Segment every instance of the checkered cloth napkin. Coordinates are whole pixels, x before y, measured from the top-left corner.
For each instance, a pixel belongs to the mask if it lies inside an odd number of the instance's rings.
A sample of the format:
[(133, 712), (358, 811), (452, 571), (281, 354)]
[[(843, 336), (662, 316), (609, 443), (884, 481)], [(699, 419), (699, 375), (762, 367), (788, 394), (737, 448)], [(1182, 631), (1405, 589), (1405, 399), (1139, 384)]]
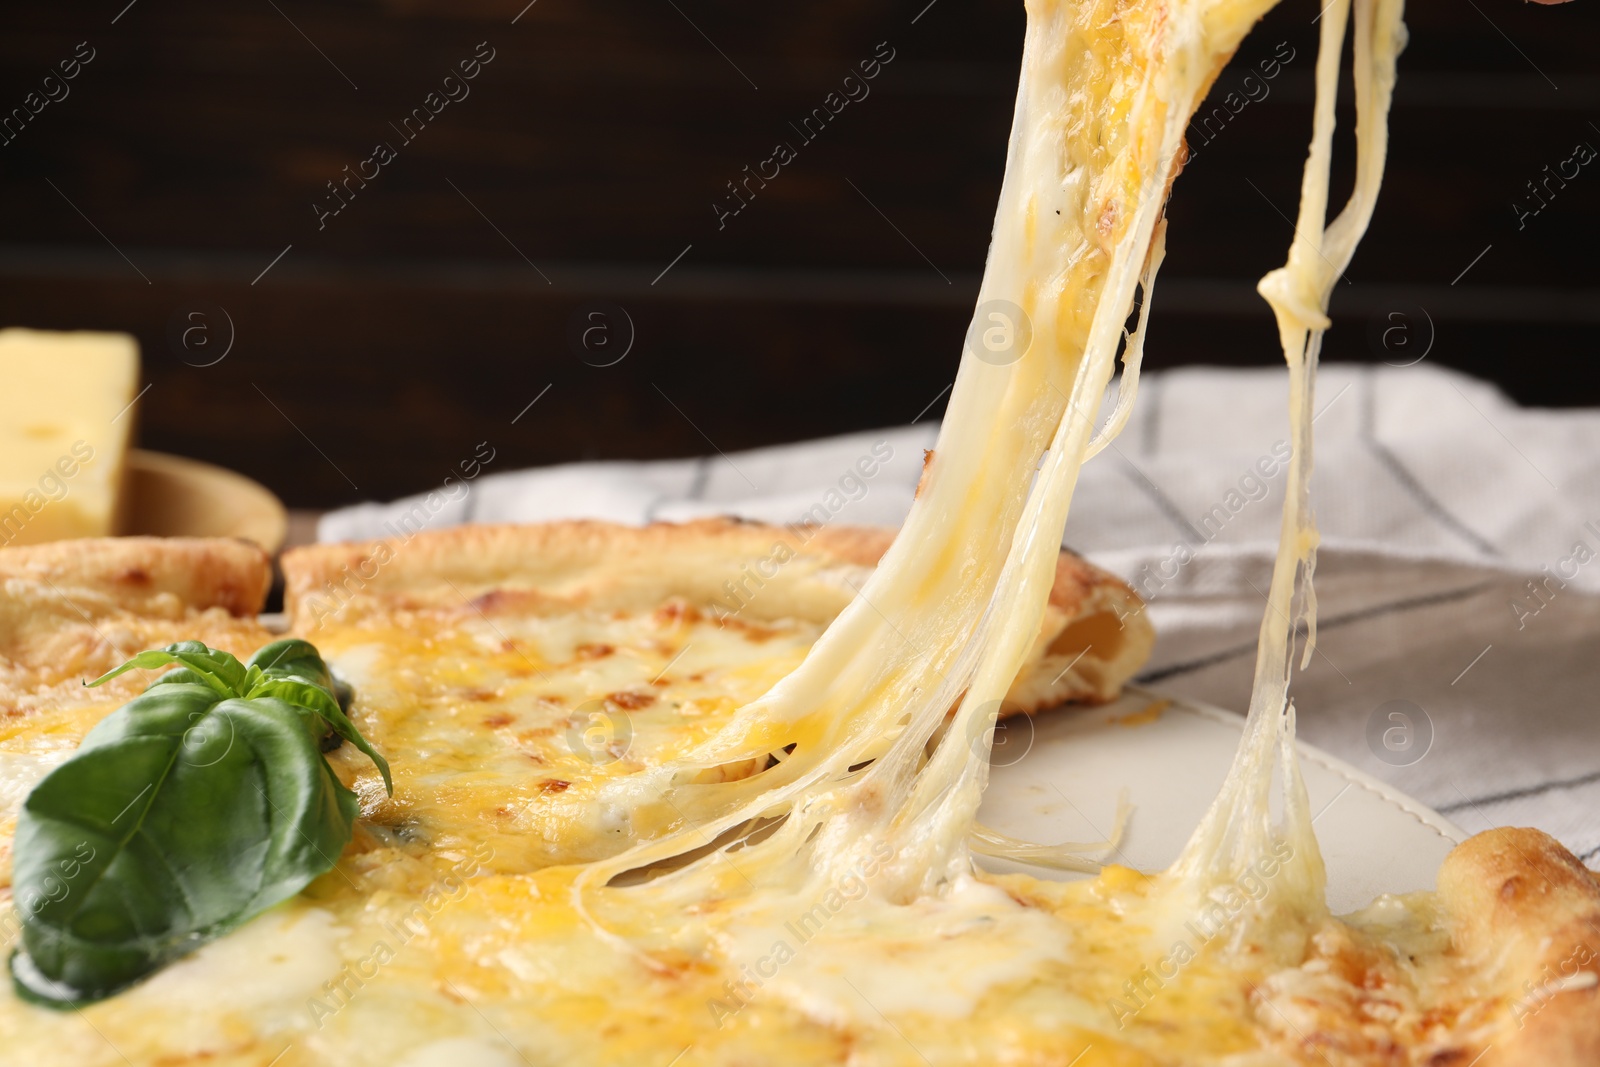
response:
[[(1293, 684), (1302, 736), (1434, 807), (1469, 832), (1506, 824), (1538, 826), (1593, 863), (1600, 854), (1600, 411), (1521, 409), (1487, 383), (1427, 366), (1324, 366), (1319, 379), (1313, 497), (1323, 538), (1316, 578), (1320, 604), (1318, 652)], [(1221, 707), (1245, 708), (1278, 528), (1288, 451), (1286, 380), (1282, 371), (1199, 368), (1147, 374), (1130, 426), (1082, 474), (1065, 541), (1129, 582), (1148, 600), (1159, 643), (1141, 680)], [(425, 525), (586, 517), (631, 523), (730, 514), (763, 521), (899, 524), (910, 507), (925, 448), (933, 447), (938, 426), (928, 423), (778, 447), (674, 461), (585, 463), (483, 476), (388, 505), (366, 504), (329, 513), (318, 528), (322, 541), (380, 537)]]

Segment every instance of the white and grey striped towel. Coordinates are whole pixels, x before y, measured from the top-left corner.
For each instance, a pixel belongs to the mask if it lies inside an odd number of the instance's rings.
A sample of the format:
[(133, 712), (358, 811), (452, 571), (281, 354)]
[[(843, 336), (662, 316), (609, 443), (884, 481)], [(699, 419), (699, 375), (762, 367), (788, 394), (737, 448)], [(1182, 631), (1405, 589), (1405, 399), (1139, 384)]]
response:
[[(1318, 653), (1294, 682), (1302, 736), (1439, 809), (1470, 832), (1498, 824), (1538, 825), (1593, 863), (1600, 846), (1600, 412), (1520, 409), (1488, 384), (1440, 369), (1328, 365), (1319, 382), (1314, 499), (1324, 540), (1317, 573), (1321, 623)], [(1281, 371), (1196, 368), (1146, 375), (1135, 415), (1121, 438), (1084, 470), (1065, 541), (1133, 584), (1149, 601), (1160, 640), (1143, 679), (1222, 707), (1244, 708), (1277, 533), (1288, 431), (1285, 375)], [(388, 505), (364, 504), (325, 515), (318, 531), (322, 541), (382, 537), (390, 530), (476, 521), (532, 521), (584, 517), (632, 523), (728, 514), (769, 521), (900, 524), (937, 428), (931, 423), (691, 460), (587, 463), (499, 474)], [(858, 465), (876, 449), (888, 461)]]

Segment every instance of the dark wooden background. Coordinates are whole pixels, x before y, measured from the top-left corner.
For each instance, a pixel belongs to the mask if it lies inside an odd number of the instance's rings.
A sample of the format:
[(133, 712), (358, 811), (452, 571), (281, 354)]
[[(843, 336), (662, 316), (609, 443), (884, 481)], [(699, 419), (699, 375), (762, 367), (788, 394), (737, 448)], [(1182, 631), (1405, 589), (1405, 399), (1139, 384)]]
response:
[[(1002, 165), (1024, 18), (1017, 0), (828, 0), (803, 6), (682, 0), (333, 0), (112, 0), (9, 6), (0, 18), (0, 110), (16, 107), (82, 41), (96, 58), (0, 152), (0, 319), (9, 324), (131, 330), (143, 343), (149, 391), (139, 405), (145, 445), (224, 463), (264, 481), (294, 506), (316, 507), (425, 489), (487, 438), (499, 449), (494, 469), (585, 458), (664, 456), (733, 449), (910, 420), (950, 382), (982, 262)], [(1509, 0), (1416, 0), (1395, 111), (1390, 172), (1372, 230), (1336, 298), (1327, 359), (1407, 362), (1427, 347), (1429, 360), (1491, 378), (1529, 404), (1600, 404), (1592, 338), (1600, 319), (1600, 163), (1589, 165), (1519, 231), (1512, 203), (1583, 140), (1600, 148), (1599, 7), (1591, 0), (1546, 9)], [(1287, 0), (1248, 41), (1214, 96), (1240, 88), (1246, 71), (1286, 42), (1297, 57), (1197, 155), (1178, 183), (1147, 358), (1150, 364), (1274, 362), (1271, 319), (1251, 288), (1285, 253), (1308, 126), (1317, 2)], [(721, 231), (710, 205), (741, 175), (884, 40), (896, 54), (870, 87)], [(591, 367), (570, 339), (572, 319), (596, 299), (625, 310), (634, 338), (626, 359)], [(391, 128), (485, 40), (496, 58), (412, 143)], [(380, 140), (395, 144), (399, 156), (320, 232), (313, 205)], [(202, 328), (175, 344), (174, 320)], [(611, 310), (613, 346), (630, 330)]]

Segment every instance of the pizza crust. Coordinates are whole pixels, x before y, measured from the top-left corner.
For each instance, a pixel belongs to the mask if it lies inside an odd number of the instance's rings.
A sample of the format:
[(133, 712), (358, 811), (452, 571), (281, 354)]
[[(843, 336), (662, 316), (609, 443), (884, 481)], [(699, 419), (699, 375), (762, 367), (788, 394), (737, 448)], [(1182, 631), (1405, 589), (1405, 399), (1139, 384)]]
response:
[(271, 582), (270, 560), (260, 548), (248, 542), (217, 539), (131, 537), (84, 539), (0, 549), (0, 716), (9, 717), (89, 703), (120, 703), (141, 690), (150, 680), (136, 671), (90, 691), (80, 683), (109, 671), (139, 651), (193, 638), (244, 656), (271, 638), (257, 619)]
[(1550, 836), (1532, 828), (1499, 828), (1478, 834), (1453, 849), (1440, 868), (1438, 896), (1452, 923), (1453, 942), (1487, 977), (1502, 1001), (1503, 1023), (1500, 1033), (1482, 1052), (1481, 1067), (1509, 1067), (1536, 1064), (1540, 1067), (1593, 1067), (1600, 1062), (1600, 879)]
[[(531, 525), (467, 525), (380, 541), (308, 546), (284, 554), (285, 605), (293, 630), (315, 643), (317, 631), (334, 620), (344, 625), (398, 611), (470, 605), (489, 612), (514, 602), (515, 610), (543, 614), (583, 610), (652, 610), (677, 597), (726, 621), (750, 623), (796, 618), (826, 625), (849, 603), (894, 539), (895, 530), (871, 527), (780, 527), (731, 519), (710, 519), (681, 524), (658, 523), (639, 528), (585, 520)], [(1138, 597), (1119, 580), (1063, 549), (1041, 632), (1009, 695), (1004, 714), (1031, 713), (1068, 701), (1109, 702), (1147, 659), (1155, 636)]]

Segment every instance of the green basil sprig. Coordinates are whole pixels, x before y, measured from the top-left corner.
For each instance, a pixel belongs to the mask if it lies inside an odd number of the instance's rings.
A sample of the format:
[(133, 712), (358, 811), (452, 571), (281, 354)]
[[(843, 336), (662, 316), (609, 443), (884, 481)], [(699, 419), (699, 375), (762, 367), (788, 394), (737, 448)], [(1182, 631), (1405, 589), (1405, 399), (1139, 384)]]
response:
[(392, 795), (389, 764), (366, 742), (341, 706), (335, 682), (315, 647), (301, 639), (284, 639), (265, 646), (247, 662), (193, 640), (142, 653), (89, 685), (98, 685), (129, 670), (176, 666), (89, 731), (76, 754), (41, 780), (20, 808), (13, 855), (13, 894), (22, 922), (22, 944), (10, 959), (15, 990), (27, 1000), (53, 1007), (74, 1007), (112, 995), (303, 889), (310, 881), (331, 869), (352, 835), (358, 800), (336, 777), (321, 751), (330, 730), (373, 759)]

